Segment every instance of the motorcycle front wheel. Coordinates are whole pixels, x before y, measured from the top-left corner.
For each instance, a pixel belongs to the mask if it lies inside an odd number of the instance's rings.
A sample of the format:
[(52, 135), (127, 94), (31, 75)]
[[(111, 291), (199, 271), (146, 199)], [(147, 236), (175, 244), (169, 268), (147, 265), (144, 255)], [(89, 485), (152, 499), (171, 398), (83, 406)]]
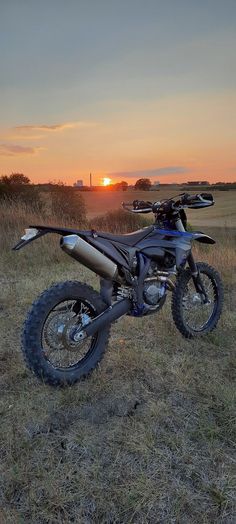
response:
[(184, 337), (189, 339), (201, 336), (210, 332), (215, 328), (221, 315), (223, 306), (223, 285), (219, 273), (212, 267), (206, 263), (198, 262), (197, 266), (203, 286), (207, 295), (207, 300), (203, 302), (202, 298), (195, 288), (190, 269), (183, 270), (177, 278), (176, 285), (172, 297), (172, 313), (175, 324), (178, 329)]
[(94, 335), (78, 342), (74, 341), (73, 333), (101, 313), (107, 308), (100, 295), (88, 285), (75, 281), (68, 281), (54, 285), (42, 293), (38, 299), (34, 302), (25, 322), (22, 337), (22, 350), (27, 366), (44, 382), (54, 386), (62, 386), (71, 385), (90, 374), (101, 360), (108, 344), (110, 325)]

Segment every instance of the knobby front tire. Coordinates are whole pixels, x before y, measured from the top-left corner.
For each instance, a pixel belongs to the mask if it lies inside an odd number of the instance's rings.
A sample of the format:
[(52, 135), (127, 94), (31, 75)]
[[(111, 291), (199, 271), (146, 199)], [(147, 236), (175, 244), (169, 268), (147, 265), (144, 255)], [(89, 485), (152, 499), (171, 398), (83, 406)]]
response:
[[(209, 288), (208, 291), (210, 299), (209, 305), (201, 305), (199, 296), (194, 287), (190, 269), (188, 268), (184, 270), (178, 275), (175, 288), (172, 295), (172, 313), (173, 319), (177, 328), (185, 338), (190, 339), (204, 335), (210, 332), (216, 327), (222, 312), (224, 296), (223, 289), (223, 284), (220, 276), (216, 269), (205, 263), (199, 262), (197, 266), (204, 285)], [(194, 315), (199, 317), (198, 326), (196, 319), (194, 322)], [(207, 317), (207, 307), (209, 310), (209, 317)]]

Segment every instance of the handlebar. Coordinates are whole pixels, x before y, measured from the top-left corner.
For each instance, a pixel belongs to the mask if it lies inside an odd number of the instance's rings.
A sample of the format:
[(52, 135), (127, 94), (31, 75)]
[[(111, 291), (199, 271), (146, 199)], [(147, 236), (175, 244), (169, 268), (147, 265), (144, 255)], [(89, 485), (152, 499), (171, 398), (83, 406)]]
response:
[[(136, 200), (132, 201), (134, 202), (122, 202), (122, 207), (128, 211), (130, 211), (134, 213), (147, 213), (151, 212), (153, 207), (153, 203), (152, 202), (148, 202)], [(132, 209), (129, 208), (132, 206)]]
[[(178, 211), (182, 208), (187, 207), (191, 209), (207, 207), (214, 205), (214, 200), (212, 194), (208, 193), (203, 193), (192, 195), (187, 193), (183, 193), (172, 198), (160, 201), (155, 202), (134, 200), (133, 202), (122, 202), (122, 207), (128, 211), (135, 213), (147, 213), (151, 212), (156, 213), (160, 212), (167, 213), (171, 211)], [(173, 199), (179, 197), (181, 198), (178, 201)], [(129, 208), (132, 206), (132, 209)]]

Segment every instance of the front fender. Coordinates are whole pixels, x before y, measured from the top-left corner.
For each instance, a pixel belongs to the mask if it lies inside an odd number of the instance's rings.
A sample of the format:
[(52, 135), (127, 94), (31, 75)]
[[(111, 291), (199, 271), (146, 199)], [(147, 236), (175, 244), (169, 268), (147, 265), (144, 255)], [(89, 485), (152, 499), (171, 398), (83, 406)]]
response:
[(196, 240), (202, 243), (210, 244), (214, 244), (216, 243), (214, 239), (208, 235), (205, 234), (200, 232), (193, 232), (192, 235), (193, 240)]

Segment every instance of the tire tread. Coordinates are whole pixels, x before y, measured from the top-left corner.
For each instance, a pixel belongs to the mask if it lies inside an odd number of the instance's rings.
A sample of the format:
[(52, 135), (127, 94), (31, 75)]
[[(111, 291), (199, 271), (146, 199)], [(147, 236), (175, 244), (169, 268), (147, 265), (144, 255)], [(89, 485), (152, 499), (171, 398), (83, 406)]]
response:
[(223, 284), (220, 276), (217, 270), (208, 264), (204, 262), (198, 262), (197, 266), (200, 272), (206, 272), (206, 274), (210, 274), (217, 283), (218, 293), (218, 300), (217, 309), (215, 314), (210, 325), (204, 332), (195, 333), (189, 328), (187, 328), (183, 320), (181, 312), (181, 302), (183, 297), (183, 293), (187, 283), (191, 277), (191, 272), (190, 268), (183, 270), (179, 275), (177, 279), (176, 285), (172, 295), (172, 313), (173, 319), (177, 328), (180, 332), (185, 338), (190, 339), (211, 332), (216, 326), (220, 317), (222, 312), (224, 295), (223, 288)]
[(39, 378), (45, 383), (55, 387), (60, 386), (71, 385), (80, 380), (88, 376), (96, 367), (103, 357), (107, 347), (109, 339), (110, 325), (107, 326), (103, 331), (101, 340), (97, 342), (98, 347), (95, 348), (96, 358), (92, 358), (91, 364), (86, 372), (82, 373), (73, 373), (65, 379), (60, 378), (60, 373), (51, 365), (43, 365), (44, 358), (42, 348), (38, 348), (37, 338), (41, 329), (42, 319), (45, 315), (45, 310), (47, 310), (50, 303), (54, 302), (61, 299), (64, 293), (68, 294), (71, 292), (73, 296), (75, 292), (83, 298), (87, 298), (94, 306), (98, 314), (102, 312), (107, 306), (102, 299), (99, 293), (93, 289), (90, 285), (82, 283), (78, 281), (65, 281), (54, 285), (40, 294), (33, 304), (27, 315), (22, 331), (21, 342), (23, 357), (27, 367)]

